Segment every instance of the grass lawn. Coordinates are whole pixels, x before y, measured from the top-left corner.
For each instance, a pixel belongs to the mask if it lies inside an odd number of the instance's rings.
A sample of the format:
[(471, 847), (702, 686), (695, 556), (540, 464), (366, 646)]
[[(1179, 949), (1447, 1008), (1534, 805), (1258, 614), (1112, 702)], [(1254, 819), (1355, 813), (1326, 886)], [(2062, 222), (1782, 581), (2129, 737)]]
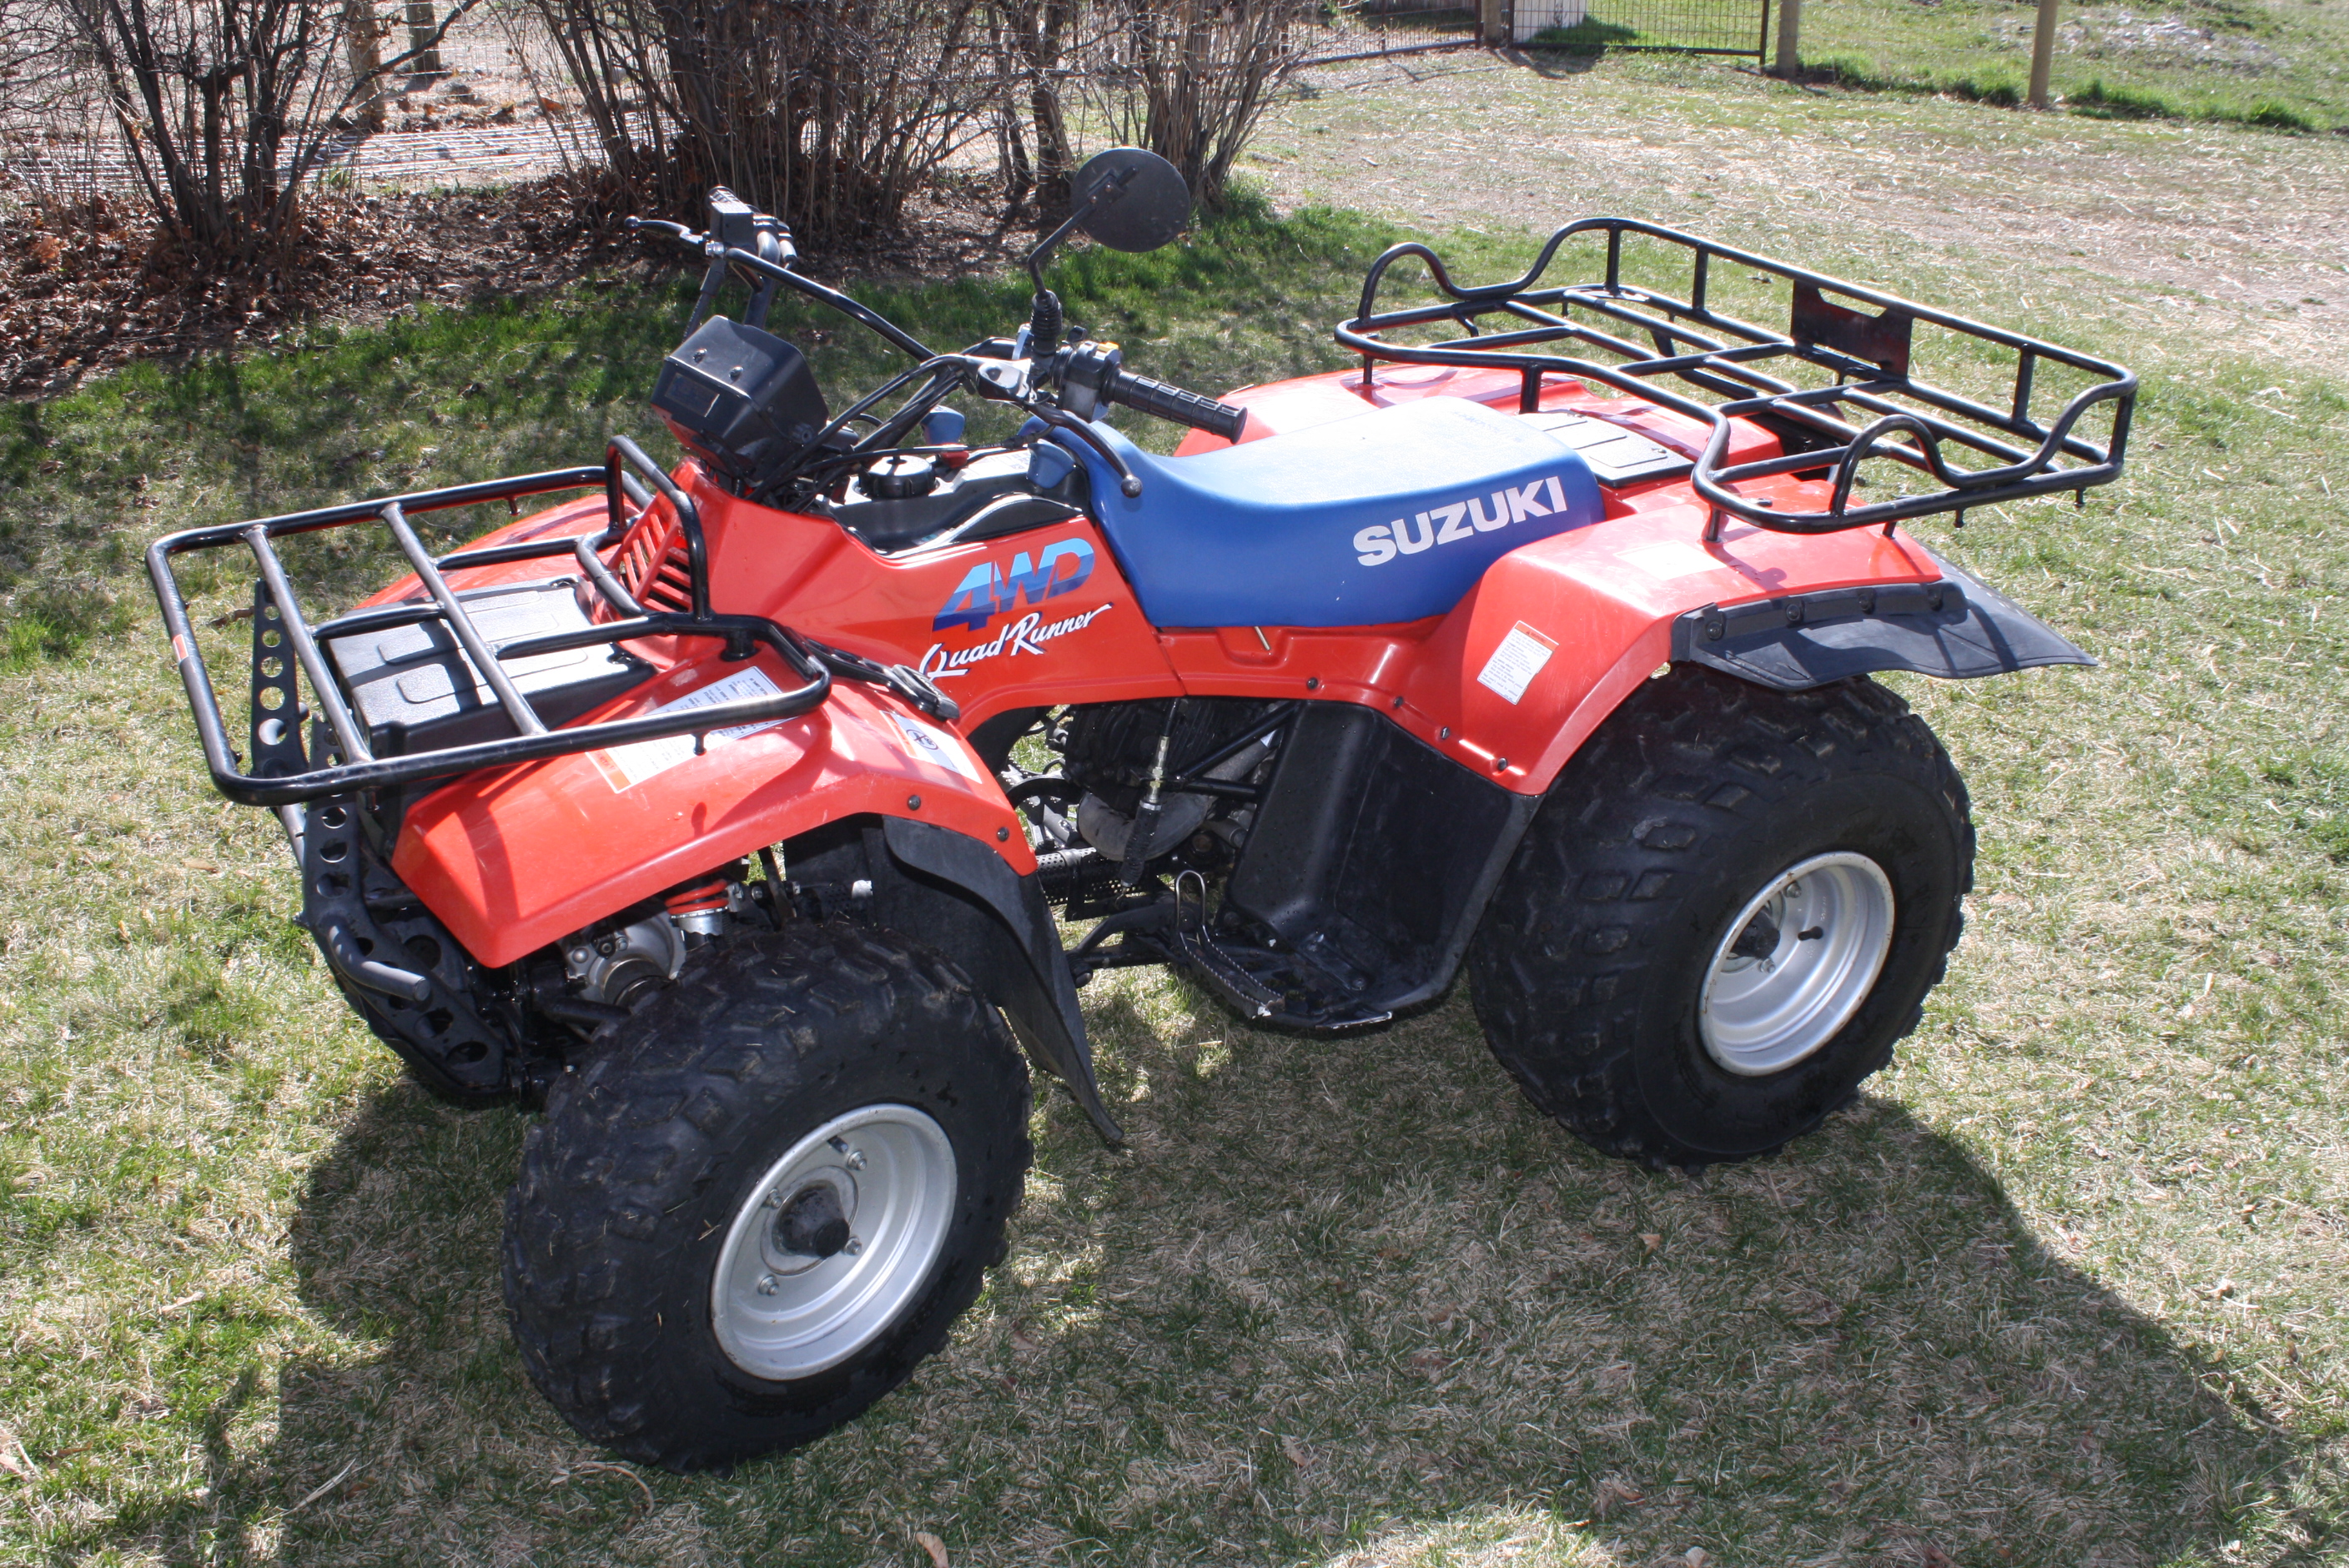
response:
[[(2052, 63), (2051, 91), (2073, 112), (2124, 118), (2199, 117), (2322, 132), (2349, 126), (2349, 4), (2343, 0), (2184, 0), (2171, 6), (2101, 4), (2064, 6)], [(2035, 10), (2030, 5), (1990, 0), (1815, 0), (1803, 7), (1804, 63), (1864, 86), (1918, 87), (2011, 104), (2020, 102), (2028, 82)]]
[[(1686, 1181), (1600, 1160), (1528, 1109), (1485, 1053), (1463, 995), (1391, 1029), (1332, 1042), (1249, 1031), (1181, 985), (1135, 975), (1095, 983), (1086, 1006), (1131, 1153), (1105, 1154), (1064, 1096), (1039, 1105), (1039, 1160), (1008, 1263), (945, 1354), (863, 1421), (811, 1449), (722, 1477), (675, 1478), (608, 1463), (537, 1401), (504, 1335), (493, 1244), (525, 1117), (446, 1109), (410, 1088), (337, 1001), (290, 914), (296, 894), (273, 824), (210, 795), (135, 561), (165, 529), (578, 459), (613, 430), (657, 434), (639, 407), (686, 300), (624, 278), (548, 304), (438, 312), (233, 362), (131, 369), (53, 404), (0, 408), (0, 564), (8, 607), (0, 724), (0, 1561), (923, 1564), (930, 1532), (957, 1563), (2132, 1565), (2339, 1562), (2349, 1500), (2349, 379), (2319, 364), (2323, 325), (2085, 255), (2051, 281), (2043, 232), (1903, 246), (1899, 207), (1640, 181), (1749, 115), (1799, 165), (1867, 122), (1947, 180), (2013, 115), (1905, 98), (1858, 108), (1754, 82), (1733, 102), (1657, 80), (1541, 102), (1612, 123), (1619, 143), (1581, 149), (1586, 181), (1740, 241), (2058, 338), (2147, 371), (2128, 478), (2087, 502), (2021, 507), (1926, 536), (2083, 643), (2104, 665), (1951, 687), (1899, 679), (1969, 776), (1982, 843), (1968, 934), (1920, 1029), (1854, 1109), (1782, 1158)], [(1326, 335), (1395, 222), (1310, 208), (1223, 222), (1154, 257), (1077, 256), (1061, 273), (1073, 319), (1112, 329), (1139, 369), (1207, 389), (1336, 364)], [(1261, 150), (1285, 209), (1295, 182), (1438, 234), (1472, 277), (1500, 276), (1581, 199), (1506, 207), (1490, 169), (1360, 168), (1408, 104), (1340, 94), (1284, 112)], [(1022, 315), (1019, 281), (860, 287), (860, 294), (937, 340), (968, 340)], [(2207, 129), (2212, 156), (2292, 179), (2308, 139)], [(2094, 153), (2159, 167), (2195, 150), (2071, 121)], [(812, 348), (835, 391), (879, 363), (837, 332)], [(353, 594), (380, 563), (320, 555), (318, 568)], [(219, 616), (250, 592), (223, 575), (199, 605)], [(1520, 175), (1557, 126), (1528, 121)]]
[[(2180, 0), (2175, 5), (2088, 4), (2065, 5), (2058, 24), (2049, 86), (2055, 105), (2074, 113), (2120, 119), (2204, 119), (2315, 133), (2349, 127), (2349, 0)], [(1992, 104), (2018, 106), (2027, 94), (2036, 7), (2015, 0), (1808, 0), (1802, 10), (1799, 57), (1810, 76), (1852, 88), (1945, 93)], [(1703, 13), (1639, 0), (1593, 0), (1579, 28), (1540, 35), (1535, 45), (1589, 52), (1609, 42), (1662, 41), (1734, 48), (1753, 46), (1752, 30), (1686, 32)], [(1651, 18), (1671, 23), (1658, 34), (1641, 31)], [(1768, 47), (1775, 63), (1776, 40), (1775, 8)]]

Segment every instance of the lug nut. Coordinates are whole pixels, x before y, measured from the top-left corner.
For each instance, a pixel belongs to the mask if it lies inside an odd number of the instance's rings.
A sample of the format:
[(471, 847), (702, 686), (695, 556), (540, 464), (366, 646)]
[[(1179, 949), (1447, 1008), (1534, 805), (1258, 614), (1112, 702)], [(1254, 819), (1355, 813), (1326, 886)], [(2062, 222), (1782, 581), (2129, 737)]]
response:
[(854, 1256), (860, 1255), (864, 1248), (864, 1244), (861, 1238), (852, 1236), (847, 1242), (843, 1249), (848, 1255)]
[(866, 1156), (860, 1149), (851, 1148), (845, 1154), (843, 1161), (847, 1169), (853, 1171), (864, 1170), (867, 1162)]
[(757, 1293), (762, 1296), (772, 1296), (779, 1287), (779, 1282), (772, 1274), (761, 1275), (757, 1284)]

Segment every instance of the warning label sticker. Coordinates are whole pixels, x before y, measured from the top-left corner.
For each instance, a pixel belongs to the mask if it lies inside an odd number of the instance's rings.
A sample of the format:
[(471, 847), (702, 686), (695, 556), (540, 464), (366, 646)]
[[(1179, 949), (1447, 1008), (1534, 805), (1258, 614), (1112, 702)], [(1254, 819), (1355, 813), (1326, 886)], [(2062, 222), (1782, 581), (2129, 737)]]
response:
[(1549, 660), (1557, 645), (1555, 640), (1520, 622), (1502, 639), (1477, 676), (1478, 683), (1500, 696), (1511, 705), (1519, 704), (1530, 684)]
[(1653, 542), (1619, 553), (1618, 559), (1656, 579), (1671, 580), (1713, 571), (1725, 565), (1696, 545), (1676, 540)]
[[(697, 737), (688, 732), (588, 753), (590, 759), (616, 791), (625, 791), (691, 758), (697, 753)], [(752, 666), (654, 708), (654, 714), (668, 714), (679, 709), (701, 708), (782, 694), (761, 670)], [(785, 721), (778, 719), (709, 731), (704, 738), (709, 746), (730, 743), (772, 727)]]

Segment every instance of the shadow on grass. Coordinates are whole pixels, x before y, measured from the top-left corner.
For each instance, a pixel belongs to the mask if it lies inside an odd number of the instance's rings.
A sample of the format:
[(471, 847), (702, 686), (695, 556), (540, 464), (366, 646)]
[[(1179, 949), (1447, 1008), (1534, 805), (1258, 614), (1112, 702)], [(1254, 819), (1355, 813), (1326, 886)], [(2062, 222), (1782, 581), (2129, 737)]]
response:
[(1008, 1264), (947, 1352), (864, 1420), (812, 1449), (723, 1477), (626, 1476), (563, 1427), (525, 1383), (498, 1305), (498, 1212), (526, 1119), (445, 1109), (403, 1084), (376, 1094), (314, 1174), (290, 1243), (305, 1305), (370, 1352), (283, 1365), (275, 1440), (246, 1465), (215, 1443), (210, 1503), (120, 1525), (174, 1562), (237, 1554), (304, 1563), (446, 1561), (912, 1563), (911, 1531), (938, 1532), (959, 1565), (1049, 1561), (1313, 1563), (1367, 1549), (1378, 1562), (1507, 1540), (1566, 1549), (1584, 1528), (1626, 1563), (1699, 1544), (1731, 1562), (1940, 1560), (2149, 1565), (2216, 1550), (2284, 1487), (2295, 1458), (2258, 1411), (2229, 1406), (2199, 1355), (2048, 1251), (1961, 1149), (1888, 1100), (1867, 1099), (1785, 1158), (1686, 1181), (1599, 1159), (1523, 1105), (1485, 1055), (1463, 1003), (1361, 1039), (1309, 1040), (1247, 1031), (1170, 984), (1128, 985), (1089, 1007), (1133, 1153), (1103, 1152), (1057, 1088), (1043, 1097), (1038, 1169)]

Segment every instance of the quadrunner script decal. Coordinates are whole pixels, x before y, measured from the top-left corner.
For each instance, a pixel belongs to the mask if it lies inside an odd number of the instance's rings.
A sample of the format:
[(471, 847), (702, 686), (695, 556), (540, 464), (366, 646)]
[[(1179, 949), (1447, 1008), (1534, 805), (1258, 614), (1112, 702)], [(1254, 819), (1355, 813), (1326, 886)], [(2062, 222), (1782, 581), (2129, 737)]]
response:
[(1043, 643), (1085, 628), (1114, 606), (1105, 603), (1074, 615), (1047, 623), (1040, 613), (1032, 612), (1000, 630), (991, 641), (951, 652), (942, 644), (934, 645), (923, 656), (917, 667), (922, 675), (934, 681), (968, 674), (968, 666), (1001, 655), (1044, 655)]

